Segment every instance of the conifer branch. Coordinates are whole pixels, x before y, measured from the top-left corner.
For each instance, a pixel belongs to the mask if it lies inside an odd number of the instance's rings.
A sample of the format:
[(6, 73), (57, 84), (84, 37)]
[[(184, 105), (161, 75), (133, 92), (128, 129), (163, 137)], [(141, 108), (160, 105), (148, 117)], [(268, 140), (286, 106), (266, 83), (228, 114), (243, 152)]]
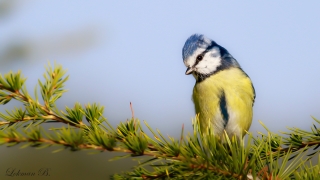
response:
[[(312, 156), (318, 155), (320, 160), (318, 147), (320, 146), (320, 131), (318, 127), (320, 121), (314, 118), (315, 123), (309, 132), (296, 128), (290, 128), (288, 132), (284, 132), (280, 135), (272, 132), (266, 128), (267, 134), (261, 134), (257, 138), (248, 133), (246, 142), (227, 136), (223, 139), (215, 136), (210, 127), (208, 129), (208, 134), (204, 135), (201, 131), (197, 117), (193, 121), (193, 131), (186, 136), (182, 125), (181, 137), (177, 140), (172, 137), (164, 137), (159, 130), (155, 131), (145, 122), (146, 126), (153, 136), (149, 137), (142, 128), (139, 120), (135, 118), (132, 104), (130, 103), (132, 119), (120, 123), (116, 128), (111, 125), (103, 115), (104, 107), (96, 103), (84, 105), (76, 103), (73, 108), (66, 107), (64, 111), (57, 108), (55, 103), (65, 91), (64, 84), (67, 80), (66, 72), (60, 65), (56, 65), (52, 68), (49, 64), (44, 75), (44, 81), (38, 80), (43, 104), (39, 103), (37, 88), (34, 93), (34, 98), (29, 95), (24, 84), (26, 79), (21, 75), (20, 71), (16, 73), (10, 72), (4, 76), (0, 75), (0, 104), (4, 105), (13, 99), (23, 103), (24, 108), (15, 108), (5, 113), (0, 113), (0, 144), (11, 146), (22, 144), (22, 148), (26, 147), (45, 148), (51, 146), (61, 146), (56, 152), (65, 149), (75, 151), (89, 149), (96, 151), (123, 152), (131, 156), (149, 156), (149, 160), (142, 162), (132, 171), (121, 175), (115, 174), (113, 179), (191, 179), (195, 178), (216, 179), (288, 179), (294, 178), (301, 179), (313, 179), (319, 175), (320, 165), (307, 164)], [(41, 123), (58, 122), (62, 124), (61, 128), (49, 129), (44, 130)], [(145, 167), (152, 167), (152, 171), (146, 169)], [(313, 148), (313, 152), (306, 151)]]

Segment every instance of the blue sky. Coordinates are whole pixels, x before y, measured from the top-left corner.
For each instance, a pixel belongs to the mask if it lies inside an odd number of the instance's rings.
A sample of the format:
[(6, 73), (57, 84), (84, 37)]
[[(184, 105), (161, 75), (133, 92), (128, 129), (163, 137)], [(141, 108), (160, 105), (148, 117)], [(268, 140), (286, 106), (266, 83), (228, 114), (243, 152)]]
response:
[(185, 41), (191, 34), (202, 33), (227, 49), (238, 61), (242, 67), (252, 79), (257, 94), (254, 110), (253, 124), (250, 131), (254, 132), (263, 130), (257, 120), (263, 121), (271, 130), (278, 131), (294, 126), (308, 129), (312, 124), (311, 115), (320, 118), (320, 80), (320, 57), (320, 25), (318, 8), (320, 3), (315, 1), (306, 3), (289, 1), (275, 2), (219, 2), (155, 2), (145, 1), (135, 2), (127, 1), (110, 3), (105, 1), (58, 1), (46, 2), (33, 0), (22, 3), (15, 1), (8, 15), (0, 19), (0, 52), (5, 52), (6, 47), (13, 43), (26, 42), (30, 44), (30, 54), (3, 62), (0, 68), (2, 74), (20, 69), (28, 79), (27, 84), (32, 93), (37, 79), (42, 76), (47, 61), (61, 63), (71, 76), (66, 86), (69, 90), (58, 103), (61, 107), (66, 105), (70, 107), (76, 102), (84, 104), (88, 102), (97, 102), (105, 106), (105, 116), (115, 125), (131, 116), (129, 102), (133, 103), (136, 118), (147, 121), (151, 126), (171, 135), (179, 134), (182, 124), (191, 130), (191, 118), (195, 115), (191, 98), (192, 89), (195, 82), (192, 76), (186, 76), (181, 53)]

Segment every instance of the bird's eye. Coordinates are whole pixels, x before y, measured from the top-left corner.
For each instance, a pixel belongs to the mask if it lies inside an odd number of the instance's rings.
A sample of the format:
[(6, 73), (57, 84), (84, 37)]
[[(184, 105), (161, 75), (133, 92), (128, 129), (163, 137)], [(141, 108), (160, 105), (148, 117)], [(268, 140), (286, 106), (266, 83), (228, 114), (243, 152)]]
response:
[(196, 59), (198, 60), (196, 61), (200, 61), (204, 58), (203, 57), (202, 55), (198, 55)]

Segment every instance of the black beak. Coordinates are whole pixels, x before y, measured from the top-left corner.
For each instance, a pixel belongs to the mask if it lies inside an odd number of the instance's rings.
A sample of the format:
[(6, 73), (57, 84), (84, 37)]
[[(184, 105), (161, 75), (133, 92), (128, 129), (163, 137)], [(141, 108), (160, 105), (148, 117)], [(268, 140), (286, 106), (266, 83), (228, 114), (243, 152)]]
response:
[(188, 67), (185, 73), (187, 75), (189, 75), (193, 73), (194, 69), (192, 67)]

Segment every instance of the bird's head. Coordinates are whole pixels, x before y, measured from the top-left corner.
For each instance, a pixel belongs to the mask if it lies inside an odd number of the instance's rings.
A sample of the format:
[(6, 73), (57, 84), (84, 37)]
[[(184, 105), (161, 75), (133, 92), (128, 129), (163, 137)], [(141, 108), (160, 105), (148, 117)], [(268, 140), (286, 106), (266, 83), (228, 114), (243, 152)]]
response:
[(229, 53), (226, 49), (219, 45), (214, 41), (200, 34), (194, 34), (188, 38), (182, 50), (182, 55), (184, 63), (187, 68), (185, 75), (193, 74), (196, 79), (199, 82), (203, 80), (213, 74), (221, 70), (233, 67), (240, 67), (238, 63)]

